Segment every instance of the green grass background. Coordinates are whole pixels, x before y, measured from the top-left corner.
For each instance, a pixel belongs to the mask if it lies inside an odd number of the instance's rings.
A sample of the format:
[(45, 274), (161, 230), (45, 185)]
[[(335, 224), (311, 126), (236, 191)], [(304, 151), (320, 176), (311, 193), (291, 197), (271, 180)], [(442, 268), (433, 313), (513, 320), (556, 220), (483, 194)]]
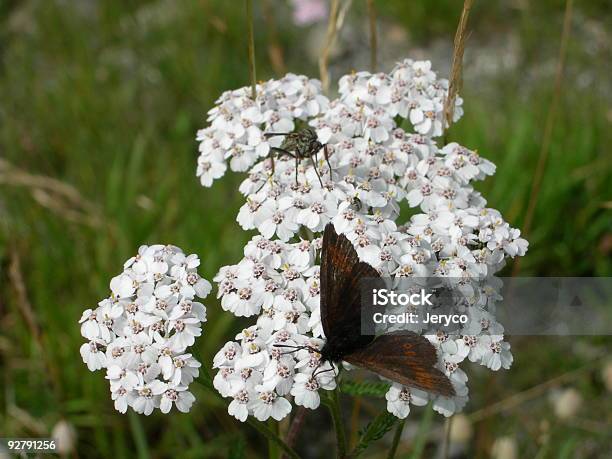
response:
[[(224, 406), (196, 386), (197, 404), (189, 415), (122, 416), (114, 411), (103, 374), (88, 372), (77, 351), (82, 341), (77, 323), (81, 313), (107, 294), (109, 280), (142, 243), (172, 243), (202, 258), (201, 274), (210, 279), (220, 266), (237, 262), (249, 237), (234, 220), (242, 200), (236, 189), (242, 177), (230, 174), (207, 190), (195, 178), (196, 130), (204, 126), (206, 113), (222, 91), (248, 84), (243, 2), (192, 0), (179, 1), (0, 1), (0, 157), (13, 165), (10, 174), (44, 175), (73, 186), (80, 194), (79, 202), (58, 201), (55, 193), (34, 195), (32, 187), (0, 181), (0, 436), (39, 436), (64, 418), (78, 430), (78, 457), (222, 457), (246, 447), (250, 457), (266, 456), (265, 442), (226, 415)], [(552, 137), (549, 157), (520, 274), (548, 276), (611, 276), (612, 210), (610, 49), (593, 49), (590, 25), (609, 35), (612, 12), (606, 1), (577, 1), (559, 110)], [(560, 39), (564, 2), (549, 0), (536, 2), (477, 2), (469, 23), (474, 34), (467, 45), (492, 41), (499, 30), (512, 31), (520, 39), (517, 68), (482, 83), (472, 80), (462, 90), (466, 115), (450, 132), (450, 138), (476, 150), (499, 166), (497, 174), (479, 185), (490, 206), (499, 209), (511, 224), (521, 229), (553, 91), (554, 67)], [(579, 426), (558, 421), (551, 415), (546, 393), (476, 424), (476, 434), (468, 454), (486, 458), (491, 444), (498, 435), (515, 435), (523, 457), (598, 457), (606, 452), (612, 407), (601, 378), (601, 357), (611, 350), (608, 337), (590, 338), (524, 338), (513, 341), (515, 364), (510, 371), (493, 375), (474, 367), (469, 370), (473, 397), (466, 410), (472, 412), (566, 372), (583, 368), (577, 377), (557, 385), (578, 387), (585, 400)], [(425, 47), (434, 38), (451, 42), (462, 5), (460, 1), (410, 1), (376, 1), (381, 19), (391, 18), (408, 32), (409, 45)], [(287, 69), (318, 76), (316, 64), (305, 57), (304, 40), (307, 31), (290, 23), (287, 3), (271, 0)], [(221, 311), (215, 299), (208, 301), (209, 322), (196, 348), (205, 365), (223, 343), (244, 325)], [(256, 2), (256, 42), (258, 79), (274, 77), (267, 51), (269, 40), (260, 2)], [(17, 256), (24, 288), (42, 336), (36, 340), (23, 316), (23, 302), (10, 271)], [(312, 435), (329, 421), (323, 409), (310, 414), (304, 436)], [(356, 1), (347, 21), (364, 22), (365, 2)], [(527, 79), (530, 69), (542, 67), (547, 62), (553, 70)], [(547, 423), (550, 442), (539, 441), (543, 422)], [(407, 423), (418, 424), (422, 411), (416, 410)], [(319, 450), (307, 450), (313, 458), (324, 453), (325, 441)], [(442, 425), (437, 416), (432, 433)]]

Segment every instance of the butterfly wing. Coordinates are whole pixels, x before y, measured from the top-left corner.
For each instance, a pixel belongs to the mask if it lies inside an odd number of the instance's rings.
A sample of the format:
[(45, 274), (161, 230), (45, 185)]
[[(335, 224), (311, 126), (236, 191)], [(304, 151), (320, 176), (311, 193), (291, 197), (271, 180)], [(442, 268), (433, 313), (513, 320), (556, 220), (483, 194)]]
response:
[(360, 262), (354, 248), (349, 240), (344, 236), (336, 233), (331, 223), (325, 227), (323, 239), (320, 272), (321, 291), (320, 295), (321, 319), (324, 332), (327, 338), (335, 333), (334, 327), (338, 326), (346, 313), (341, 307), (341, 294), (344, 289), (344, 285), (350, 281), (351, 273), (354, 266)]
[(380, 278), (379, 273), (367, 263), (361, 262), (351, 242), (343, 235), (337, 235), (332, 224), (328, 224), (324, 232), (320, 274), (321, 286), (321, 317), (323, 330), (327, 339), (326, 345), (334, 356), (340, 356), (348, 362), (368, 369), (401, 384), (451, 397), (455, 392), (448, 378), (434, 366), (437, 362), (436, 349), (427, 339), (414, 333), (392, 333), (375, 338), (361, 333), (361, 281), (365, 278)]
[(336, 233), (332, 224), (328, 224), (324, 231), (320, 274), (321, 288), (320, 305), (323, 330), (330, 346), (336, 355), (343, 355), (359, 347), (363, 347), (372, 341), (373, 337), (361, 334), (361, 281), (365, 278), (380, 278), (379, 273), (370, 265), (360, 261), (356, 251), (351, 242), (344, 236)]
[(441, 371), (434, 367), (437, 362), (436, 348), (424, 337), (415, 333), (402, 332), (383, 335), (378, 337), (364, 348), (358, 349), (344, 357), (347, 362), (375, 372), (393, 381), (403, 385), (413, 387), (445, 396), (455, 396), (455, 391), (450, 381)]

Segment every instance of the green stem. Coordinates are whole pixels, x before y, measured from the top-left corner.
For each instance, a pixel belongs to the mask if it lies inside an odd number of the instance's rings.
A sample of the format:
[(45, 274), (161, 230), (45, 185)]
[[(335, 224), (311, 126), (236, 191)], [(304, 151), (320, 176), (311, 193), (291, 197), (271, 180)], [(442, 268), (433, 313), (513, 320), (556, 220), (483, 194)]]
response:
[(337, 457), (341, 459), (345, 458), (347, 454), (346, 447), (346, 440), (343, 422), (340, 405), (339, 393), (339, 389), (337, 388), (331, 392), (328, 406), (333, 422), (336, 435), (337, 451)]
[(449, 459), (450, 434), (452, 423), (452, 416), (448, 418), (447, 418), (445, 422), (443, 449), (442, 459)]
[(249, 416), (247, 419), (247, 422), (260, 433), (270, 441), (276, 443), (284, 452), (287, 456), (293, 459), (300, 459), (300, 457), (294, 449), (290, 447), (281, 439), (280, 439), (276, 433), (266, 426), (266, 424), (255, 419)]
[(247, 27), (248, 45), (248, 49), (249, 69), (251, 84), (251, 95), (253, 100), (256, 100), (256, 77), (255, 54), (254, 29), (253, 9), (252, 4), (252, 0), (245, 0), (246, 4)]
[(388, 459), (392, 459), (394, 458), (397, 451), (405, 423), (405, 419), (402, 419), (398, 424), (395, 431), (391, 447), (388, 454)]
[(427, 438), (432, 422), (434, 413), (433, 406), (429, 405), (426, 409), (421, 421), (410, 459), (419, 459), (421, 456), (425, 446)]
[(129, 422), (132, 433), (136, 447), (137, 457), (140, 459), (149, 459), (150, 455), (148, 450), (147, 443), (146, 435), (143, 428), (142, 424), (137, 414), (130, 410), (129, 415), (128, 413)]
[[(277, 445), (273, 439), (269, 437), (268, 442), (268, 454), (270, 459), (276, 459), (279, 457), (279, 453)], [(268, 426), (273, 433), (279, 438), (278, 431), (278, 423), (273, 419), (268, 419)]]

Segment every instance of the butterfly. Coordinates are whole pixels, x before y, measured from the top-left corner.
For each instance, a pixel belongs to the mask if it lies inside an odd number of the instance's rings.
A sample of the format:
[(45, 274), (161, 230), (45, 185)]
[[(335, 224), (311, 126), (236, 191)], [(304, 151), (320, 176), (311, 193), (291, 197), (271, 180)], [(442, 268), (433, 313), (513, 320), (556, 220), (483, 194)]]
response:
[(322, 362), (338, 363), (344, 361), (372, 371), (399, 384), (446, 396), (452, 396), (456, 394), (450, 381), (443, 372), (433, 366), (437, 363), (436, 349), (424, 336), (411, 332), (390, 333), (376, 337), (361, 333), (361, 281), (368, 278), (380, 278), (380, 274), (371, 265), (360, 261), (356, 250), (346, 236), (337, 234), (331, 223), (326, 226), (323, 238), (320, 273), (320, 306), (322, 326), (327, 340), (320, 352)]

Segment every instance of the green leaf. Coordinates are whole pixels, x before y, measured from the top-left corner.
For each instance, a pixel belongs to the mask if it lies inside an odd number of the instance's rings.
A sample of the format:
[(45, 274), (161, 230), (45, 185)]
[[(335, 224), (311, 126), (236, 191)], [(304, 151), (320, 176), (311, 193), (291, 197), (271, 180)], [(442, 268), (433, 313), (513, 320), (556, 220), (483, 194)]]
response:
[(379, 415), (372, 421), (371, 421), (361, 433), (359, 442), (353, 451), (348, 455), (351, 457), (356, 457), (368, 448), (370, 444), (380, 439), (393, 428), (398, 419), (391, 414), (385, 411)]
[(383, 382), (361, 381), (354, 381), (346, 380), (348, 381), (343, 381), (340, 387), (341, 392), (353, 396), (367, 396), (380, 398), (384, 397), (390, 386), (389, 384)]

